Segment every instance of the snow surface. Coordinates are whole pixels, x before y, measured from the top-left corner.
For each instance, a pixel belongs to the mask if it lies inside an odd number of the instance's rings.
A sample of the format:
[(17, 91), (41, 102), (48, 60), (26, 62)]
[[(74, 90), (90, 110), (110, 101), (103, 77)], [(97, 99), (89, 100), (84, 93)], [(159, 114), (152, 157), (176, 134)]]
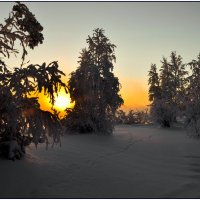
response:
[(123, 125), (115, 127), (115, 133), (111, 136), (83, 135), (65, 135), (62, 139), (62, 144), (61, 149), (58, 145), (53, 148), (45, 149), (45, 145), (40, 145), (36, 150), (34, 146), (28, 147), (26, 157), (22, 160), (18, 161), (0, 160), (0, 198), (200, 198), (200, 140), (188, 137), (184, 129), (179, 128), (165, 129), (149, 126), (133, 126)]

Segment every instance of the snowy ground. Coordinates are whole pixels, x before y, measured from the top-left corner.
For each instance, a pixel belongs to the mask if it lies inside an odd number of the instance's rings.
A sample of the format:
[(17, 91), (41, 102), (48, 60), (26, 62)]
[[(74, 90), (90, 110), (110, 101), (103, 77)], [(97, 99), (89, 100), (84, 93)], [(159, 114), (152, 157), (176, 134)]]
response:
[(154, 127), (142, 126), (117, 126), (113, 136), (81, 135), (67, 135), (62, 138), (62, 147), (55, 147), (47, 151), (43, 145), (39, 146), (37, 151), (33, 145), (27, 149), (27, 155), (23, 160), (14, 162), (6, 160), (0, 160), (0, 179), (0, 198), (200, 198), (200, 140), (193, 139), (188, 137), (183, 129), (176, 128), (170, 129), (163, 129)]

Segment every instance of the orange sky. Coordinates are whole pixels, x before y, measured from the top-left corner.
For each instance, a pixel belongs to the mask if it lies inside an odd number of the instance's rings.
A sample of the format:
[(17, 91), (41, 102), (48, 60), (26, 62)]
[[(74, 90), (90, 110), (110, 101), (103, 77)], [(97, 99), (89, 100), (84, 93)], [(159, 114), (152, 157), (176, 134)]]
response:
[[(55, 100), (54, 109), (55, 109), (60, 112), (59, 116), (62, 117), (63, 117), (65, 113), (64, 110), (67, 108), (72, 108), (74, 104), (72, 103), (71, 102), (70, 96), (69, 93), (67, 95), (64, 89), (63, 87), (58, 93), (58, 97), (56, 94), (55, 96)], [(45, 93), (42, 93), (38, 94), (39, 99), (38, 99), (41, 109), (44, 110), (52, 112), (51, 107), (53, 106), (50, 103), (50, 98), (45, 95), (43, 94)]]
[(148, 97), (148, 91), (147, 84), (142, 80), (126, 78), (121, 78), (120, 81), (122, 85), (121, 94), (124, 100), (124, 104), (121, 108), (126, 111), (127, 111), (131, 109), (144, 109), (149, 104)]
[[(142, 109), (146, 108), (149, 103), (148, 100), (148, 89), (146, 84), (143, 80), (139, 80), (135, 79), (135, 80), (125, 77), (127, 78), (122, 78), (119, 80), (122, 86), (120, 93), (121, 94), (123, 99), (124, 99), (124, 105), (120, 108), (127, 112), (128, 111), (131, 109)], [(46, 110), (51, 111), (51, 104), (49, 103), (49, 99), (42, 94), (40, 94), (39, 97), (39, 102), (41, 106), (42, 109)], [(63, 101), (68, 101), (67, 107), (72, 107), (73, 105), (74, 104), (69, 104), (70, 100), (70, 98), (69, 94), (65, 94), (64, 90), (61, 90), (59, 97), (62, 97), (63, 99)], [(63, 116), (64, 111), (65, 107), (64, 108), (62, 104), (60, 108), (59, 106), (59, 101), (55, 106), (56, 109), (61, 112), (61, 116)], [(62, 99), (60, 98), (60, 102), (61, 104)], [(66, 83), (66, 79), (65, 77), (65, 81)]]

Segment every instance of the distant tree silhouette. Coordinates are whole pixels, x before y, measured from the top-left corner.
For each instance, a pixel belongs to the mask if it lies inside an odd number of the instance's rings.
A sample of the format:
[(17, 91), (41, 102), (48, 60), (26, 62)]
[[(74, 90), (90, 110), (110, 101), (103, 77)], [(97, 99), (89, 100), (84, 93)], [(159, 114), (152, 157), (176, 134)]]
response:
[(12, 69), (6, 65), (2, 57), (0, 60), (0, 153), (4, 153), (10, 159), (20, 158), (25, 152), (25, 146), (32, 142), (36, 145), (40, 142), (44, 142), (49, 143), (48, 136), (53, 137), (53, 142), (60, 142), (60, 126), (58, 118), (49, 112), (43, 111), (40, 108), (37, 98), (29, 97), (32, 92), (38, 93), (43, 91), (50, 97), (50, 101), (53, 105), (55, 101), (54, 97), (61, 87), (67, 87), (61, 80), (61, 75), (65, 74), (58, 69), (58, 65), (55, 61), (46, 66), (45, 62), (41, 65), (30, 65), (24, 68), (24, 61), (27, 54), (27, 46), (33, 50), (37, 45), (42, 43), (44, 38), (42, 32), (43, 28), (34, 16), (24, 4), (17, 2), (17, 4), (13, 6), (12, 12), (9, 14), (9, 18), (5, 19), (5, 24), (0, 24), (0, 54), (5, 57), (9, 58), (11, 54), (15, 54), (19, 52), (15, 47), (15, 43), (19, 41), (22, 47), (22, 63), (21, 67), (16, 67)]
[(146, 109), (144, 110), (139, 110), (141, 111), (133, 110), (129, 110), (128, 113), (127, 113), (122, 110), (118, 110), (116, 113), (116, 118), (115, 120), (116, 124), (144, 124), (149, 122), (149, 116), (147, 111), (149, 110)]
[(116, 119), (115, 120), (117, 124), (125, 124), (127, 119), (126, 118), (126, 114), (123, 110), (119, 109), (118, 111), (117, 109), (116, 115)]
[(112, 73), (114, 67), (113, 62), (115, 62), (115, 57), (114, 50), (116, 46), (110, 42), (108, 38), (104, 34), (104, 29), (95, 29), (92, 37), (88, 36), (87, 42), (88, 44), (88, 49), (83, 49), (80, 57), (78, 69), (74, 72), (72, 72), (68, 83), (71, 99), (76, 103), (73, 109), (67, 111), (66, 121), (67, 127), (71, 130), (82, 132), (100, 132), (104, 134), (111, 133), (113, 129), (113, 125), (114, 117), (116, 110), (123, 104), (123, 100), (119, 94), (120, 88), (120, 84), (118, 78), (114, 76), (113, 71)]

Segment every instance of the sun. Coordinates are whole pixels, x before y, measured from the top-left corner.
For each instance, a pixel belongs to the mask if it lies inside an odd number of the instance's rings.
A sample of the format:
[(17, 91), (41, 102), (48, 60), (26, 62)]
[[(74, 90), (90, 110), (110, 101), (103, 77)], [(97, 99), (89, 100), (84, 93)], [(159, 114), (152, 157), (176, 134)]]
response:
[(55, 95), (55, 101), (53, 107), (52, 106), (52, 104), (50, 102), (50, 97), (47, 96), (42, 93), (38, 95), (38, 101), (40, 105), (40, 108), (45, 111), (53, 112), (52, 108), (54, 109), (59, 112), (59, 117), (62, 118), (66, 115), (66, 111), (65, 113), (66, 108), (73, 108), (75, 104), (75, 102), (71, 103), (70, 94), (68, 93), (67, 95), (64, 88), (60, 88), (62, 89), (56, 94)]
[(61, 90), (58, 94), (58, 96), (56, 96), (55, 101), (54, 108), (60, 111), (64, 111), (66, 108), (70, 108), (71, 107), (71, 103), (70, 99), (69, 94), (66, 94), (64, 90)]
[(68, 106), (69, 108), (70, 103), (70, 99), (66, 96), (63, 95), (59, 95), (59, 96), (55, 98), (55, 102), (54, 107), (60, 110), (65, 110)]

